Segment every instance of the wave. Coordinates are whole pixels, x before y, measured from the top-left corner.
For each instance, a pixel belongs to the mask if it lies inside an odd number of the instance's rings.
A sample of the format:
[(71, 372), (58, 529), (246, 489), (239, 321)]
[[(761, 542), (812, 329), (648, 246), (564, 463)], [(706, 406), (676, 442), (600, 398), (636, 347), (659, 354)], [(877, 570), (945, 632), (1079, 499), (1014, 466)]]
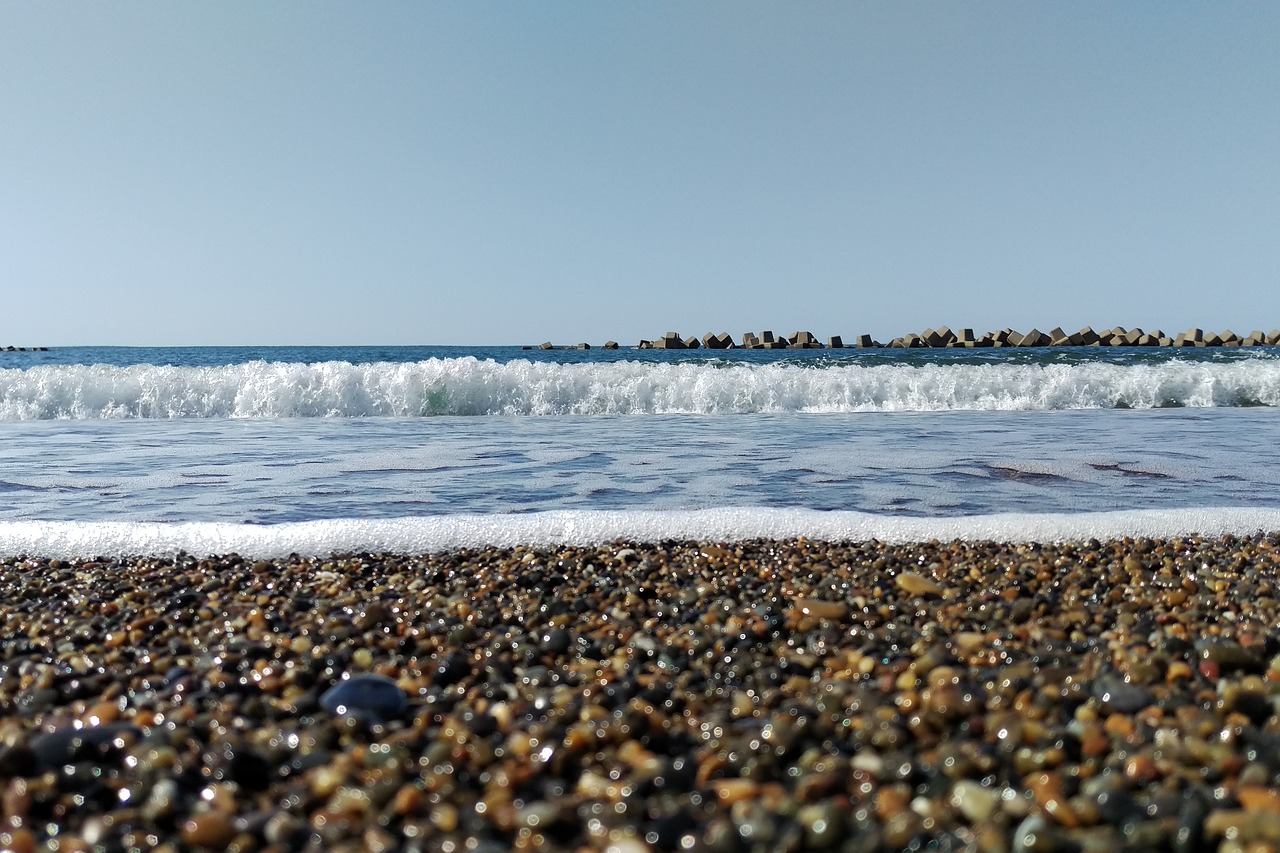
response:
[(467, 356), (407, 363), (354, 364), (340, 361), (306, 364), (261, 361), (212, 367), (73, 365), (0, 370), (0, 420), (139, 418), (225, 418), (699, 414), (810, 412), (887, 412), (971, 410), (1021, 411), (1124, 408), (1280, 406), (1280, 360), (1259, 358), (1226, 362), (1166, 361), (1152, 363), (849, 365), (662, 363), (630, 362), (570, 364), (483, 360)]
[(588, 545), (620, 540), (652, 542), (670, 539), (713, 541), (803, 537), (823, 541), (879, 541), (891, 543), (953, 540), (1019, 542), (1054, 542), (1146, 536), (1150, 537), (1243, 535), (1280, 530), (1280, 509), (1214, 508), (1062, 514), (1001, 514), (940, 518), (885, 516), (849, 511), (820, 511), (804, 509), (730, 508), (698, 511), (557, 511), (511, 515), (463, 515), (374, 520), (348, 519), (277, 524), (89, 522), (25, 521), (0, 522), (0, 556), (82, 557), (87, 556), (169, 556), (182, 552), (198, 555), (237, 553), (247, 557), (316, 556), (347, 552), (431, 553), (452, 548), (529, 545)]

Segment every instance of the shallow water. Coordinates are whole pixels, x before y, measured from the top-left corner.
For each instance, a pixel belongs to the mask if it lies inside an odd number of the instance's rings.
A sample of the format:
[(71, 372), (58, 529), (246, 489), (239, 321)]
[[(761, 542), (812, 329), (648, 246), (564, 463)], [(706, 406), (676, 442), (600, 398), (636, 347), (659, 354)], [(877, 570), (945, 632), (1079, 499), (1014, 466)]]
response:
[(134, 421), (69, 421), (0, 423), (0, 519), (278, 522), (464, 513), (516, 513), (557, 509), (662, 510), (781, 506), (931, 516), (1043, 511), (1070, 512), (1222, 506), (1280, 506), (1280, 492), (1267, 486), (1262, 473), (1280, 465), (1280, 420), (1272, 410), (1248, 409), (917, 414), (492, 418), (402, 418)]

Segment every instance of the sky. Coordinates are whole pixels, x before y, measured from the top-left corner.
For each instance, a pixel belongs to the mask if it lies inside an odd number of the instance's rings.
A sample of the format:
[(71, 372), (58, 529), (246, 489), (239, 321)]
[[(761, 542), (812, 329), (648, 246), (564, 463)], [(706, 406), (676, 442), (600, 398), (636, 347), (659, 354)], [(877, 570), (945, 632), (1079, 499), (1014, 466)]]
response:
[(662, 2), (353, 2), (83, 3), (0, 1), (0, 345), (565, 344), (753, 330), (887, 338), (927, 328), (1141, 328), (1267, 331), (1280, 325), (1280, 2)]

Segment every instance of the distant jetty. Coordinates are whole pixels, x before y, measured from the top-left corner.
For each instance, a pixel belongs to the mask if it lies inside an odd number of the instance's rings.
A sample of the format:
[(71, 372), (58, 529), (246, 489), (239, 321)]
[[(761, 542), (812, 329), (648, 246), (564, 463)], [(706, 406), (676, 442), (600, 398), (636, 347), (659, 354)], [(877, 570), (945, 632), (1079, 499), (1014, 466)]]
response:
[(8, 346), (0, 348), (0, 352), (45, 352), (49, 351), (49, 347), (23, 347)]
[[(771, 331), (746, 332), (737, 341), (727, 332), (685, 337), (673, 330), (653, 339), (642, 339), (634, 348), (679, 350), (700, 349), (799, 349), (954, 348), (1107, 347), (1244, 347), (1280, 345), (1280, 329), (1266, 333), (1256, 330), (1242, 336), (1230, 330), (1206, 333), (1203, 329), (1193, 328), (1171, 336), (1160, 330), (1145, 331), (1141, 328), (1115, 327), (1098, 332), (1089, 326), (1070, 334), (1058, 327), (1046, 332), (1034, 328), (1025, 333), (1009, 328), (977, 334), (970, 328), (955, 330), (945, 326), (901, 336), (882, 344), (867, 333), (860, 335), (846, 343), (842, 336), (832, 336), (824, 343), (808, 331), (797, 331), (783, 337)], [(563, 347), (545, 341), (537, 349), (592, 349), (586, 342)], [(619, 349), (619, 343), (610, 340), (600, 348)]]

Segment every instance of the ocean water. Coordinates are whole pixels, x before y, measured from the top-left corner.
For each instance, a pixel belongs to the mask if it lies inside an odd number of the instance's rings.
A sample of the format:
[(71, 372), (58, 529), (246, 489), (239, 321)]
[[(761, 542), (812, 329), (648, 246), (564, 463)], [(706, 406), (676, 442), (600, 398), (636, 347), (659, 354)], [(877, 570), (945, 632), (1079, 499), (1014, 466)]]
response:
[(774, 536), (903, 540), (937, 538), (1049, 539), (1280, 530), (1280, 349), (1150, 349), (694, 351), (530, 351), (519, 348), (265, 348), (69, 348), (40, 353), (0, 353), (0, 554), (87, 555), (233, 551), (261, 555), (359, 550), (431, 550), (462, 545)]

